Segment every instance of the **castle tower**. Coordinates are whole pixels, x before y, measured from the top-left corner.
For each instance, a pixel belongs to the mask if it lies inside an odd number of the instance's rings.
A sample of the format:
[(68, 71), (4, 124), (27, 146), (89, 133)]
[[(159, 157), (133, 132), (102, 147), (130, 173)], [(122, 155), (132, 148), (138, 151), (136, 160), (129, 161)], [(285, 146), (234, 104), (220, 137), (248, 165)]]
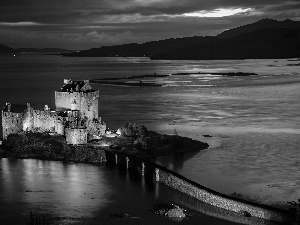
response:
[(61, 111), (78, 110), (80, 113), (82, 118), (87, 117), (88, 120), (98, 119), (98, 105), (99, 91), (93, 90), (89, 84), (89, 80), (77, 81), (73, 81), (68, 79), (64, 79), (64, 84), (60, 91), (55, 91), (55, 106), (57, 111)]

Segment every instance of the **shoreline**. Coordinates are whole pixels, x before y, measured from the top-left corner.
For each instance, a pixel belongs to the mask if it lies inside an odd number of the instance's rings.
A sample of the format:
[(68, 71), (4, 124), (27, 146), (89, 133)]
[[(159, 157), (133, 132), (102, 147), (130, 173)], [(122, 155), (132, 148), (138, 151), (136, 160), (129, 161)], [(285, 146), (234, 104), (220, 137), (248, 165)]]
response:
[(131, 156), (135, 156), (146, 159), (149, 159), (165, 155), (170, 155), (201, 151), (210, 147), (207, 143), (176, 135), (159, 134), (159, 133), (152, 131), (148, 131), (145, 126), (132, 123), (126, 123), (123, 127), (119, 128), (121, 135), (114, 133), (113, 137), (104, 136), (99, 140), (90, 140), (89, 144), (75, 145), (67, 144), (63, 135), (51, 135), (47, 133), (22, 132), (17, 134), (10, 134), (0, 147), (0, 158), (14, 158), (25, 159), (30, 158), (35, 159), (59, 161), (85, 163), (101, 163), (107, 161), (102, 151), (106, 151), (127, 154)]
[[(165, 84), (157, 82), (155, 79), (157, 78), (166, 78), (170, 76), (176, 76), (197, 75), (207, 75), (216, 76), (214, 75), (229, 77), (240, 77), (251, 76), (255, 76), (259, 75), (257, 73), (245, 72), (190, 72), (186, 73), (175, 73), (164, 75), (166, 74), (156, 74), (156, 73), (148, 75), (143, 75), (129, 76), (121, 78), (105, 78), (93, 79), (89, 82), (101, 85), (105, 85), (136, 86), (143, 86), (158, 87), (165, 86)], [(149, 79), (150, 78), (154, 79), (155, 80), (146, 80)], [(145, 79), (145, 80), (141, 80), (141, 79)]]

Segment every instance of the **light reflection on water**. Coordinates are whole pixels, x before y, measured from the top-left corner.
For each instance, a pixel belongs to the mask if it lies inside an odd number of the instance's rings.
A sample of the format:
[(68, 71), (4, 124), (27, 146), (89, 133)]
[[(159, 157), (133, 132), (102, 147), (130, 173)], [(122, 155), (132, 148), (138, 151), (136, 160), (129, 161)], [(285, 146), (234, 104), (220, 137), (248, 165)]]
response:
[(0, 198), (2, 203), (1, 214), (9, 216), (11, 210), (16, 209), (15, 216), (17, 219), (28, 218), (29, 210), (37, 211), (41, 214), (49, 215), (53, 214), (62, 217), (91, 217), (96, 205), (98, 210), (107, 205), (110, 201), (110, 196), (113, 189), (109, 183), (103, 168), (84, 164), (66, 164), (58, 162), (35, 160), (19, 160), (1, 159), (1, 183), (2, 187), (0, 193)]
[[(30, 159), (26, 160), (10, 159), (0, 159), (0, 197), (1, 201), (0, 210), (0, 224), (4, 224), (25, 225), (29, 220), (29, 213), (30, 209), (35, 215), (45, 215), (48, 221), (51, 225), (62, 224), (87, 224), (91, 225), (100, 224), (177, 224), (179, 221), (175, 221), (156, 215), (150, 211), (154, 204), (160, 202), (173, 203), (185, 208), (190, 217), (179, 222), (183, 225), (195, 224), (199, 221), (205, 225), (213, 224), (232, 225), (237, 224), (229, 221), (235, 218), (226, 216), (228, 221), (218, 218), (221, 211), (223, 216), (228, 212), (217, 209), (189, 197), (184, 194), (157, 182), (152, 177), (142, 177), (140, 173), (126, 171), (124, 168), (110, 167), (105, 165), (72, 164), (68, 163), (46, 161)], [(127, 213), (138, 218), (131, 220), (122, 220), (113, 218), (108, 215), (116, 213)], [(206, 215), (215, 215), (215, 218)]]

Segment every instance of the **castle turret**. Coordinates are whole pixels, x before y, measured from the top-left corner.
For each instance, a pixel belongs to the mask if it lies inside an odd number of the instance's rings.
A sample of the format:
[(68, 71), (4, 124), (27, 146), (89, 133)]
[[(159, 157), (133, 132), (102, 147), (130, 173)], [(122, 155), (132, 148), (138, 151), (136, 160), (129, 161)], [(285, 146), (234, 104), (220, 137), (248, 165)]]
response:
[(11, 103), (9, 101), (7, 104), (6, 102), (7, 108), (7, 112), (10, 112), (11, 110)]

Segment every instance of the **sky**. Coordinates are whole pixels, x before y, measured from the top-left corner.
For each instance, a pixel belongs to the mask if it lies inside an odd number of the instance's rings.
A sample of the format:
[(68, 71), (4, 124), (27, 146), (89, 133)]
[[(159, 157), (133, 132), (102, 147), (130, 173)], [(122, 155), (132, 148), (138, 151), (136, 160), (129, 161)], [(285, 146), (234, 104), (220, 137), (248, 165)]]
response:
[(43, 48), (48, 47), (56, 47), (77, 50), (127, 43), (142, 43), (155, 40), (193, 36), (207, 36), (216, 35), (228, 29), (254, 22), (266, 18), (281, 20), (289, 19), (300, 21), (300, 0), (287, 1), (277, 0), (46, 0), (0, 0), (0, 43), (14, 48), (29, 47)]

